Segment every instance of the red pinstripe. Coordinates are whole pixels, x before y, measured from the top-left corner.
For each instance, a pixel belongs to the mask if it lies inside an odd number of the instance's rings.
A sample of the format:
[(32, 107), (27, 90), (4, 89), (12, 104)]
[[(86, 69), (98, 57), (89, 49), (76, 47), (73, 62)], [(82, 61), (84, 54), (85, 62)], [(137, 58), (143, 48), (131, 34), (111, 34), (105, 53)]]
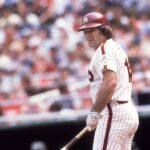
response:
[(107, 123), (106, 131), (104, 139), (103, 148), (102, 150), (106, 150), (108, 141), (108, 139), (111, 127), (112, 119), (112, 115), (113, 115), (111, 106), (109, 103), (107, 106), (109, 114), (109, 117)]
[(104, 42), (101, 47), (101, 52), (103, 56), (105, 53), (104, 44), (106, 43)]

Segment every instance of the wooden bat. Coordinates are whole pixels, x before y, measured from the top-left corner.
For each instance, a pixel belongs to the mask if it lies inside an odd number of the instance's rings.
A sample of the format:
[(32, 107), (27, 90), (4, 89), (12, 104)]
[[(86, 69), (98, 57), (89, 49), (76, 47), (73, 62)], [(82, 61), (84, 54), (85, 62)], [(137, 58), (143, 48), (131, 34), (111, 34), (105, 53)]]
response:
[(75, 137), (71, 140), (62, 148), (60, 149), (63, 150), (69, 150), (71, 146), (75, 144), (79, 139), (89, 131), (90, 131), (89, 127), (84, 127)]

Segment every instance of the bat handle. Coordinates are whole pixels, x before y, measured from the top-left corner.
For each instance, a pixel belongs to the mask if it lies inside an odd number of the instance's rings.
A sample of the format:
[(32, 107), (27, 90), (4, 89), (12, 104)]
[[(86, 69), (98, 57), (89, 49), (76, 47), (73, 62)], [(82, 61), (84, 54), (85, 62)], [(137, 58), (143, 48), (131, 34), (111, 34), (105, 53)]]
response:
[(83, 128), (76, 136), (77, 139), (80, 139), (86, 132), (90, 131), (90, 128), (86, 126), (86, 127)]

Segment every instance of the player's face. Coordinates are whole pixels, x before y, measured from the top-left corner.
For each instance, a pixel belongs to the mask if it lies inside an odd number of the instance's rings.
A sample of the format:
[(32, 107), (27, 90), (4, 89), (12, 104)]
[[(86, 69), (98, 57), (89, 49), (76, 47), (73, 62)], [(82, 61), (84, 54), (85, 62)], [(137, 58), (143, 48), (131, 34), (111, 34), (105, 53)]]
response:
[(95, 49), (97, 49), (101, 42), (102, 42), (102, 37), (104, 36), (102, 36), (97, 28), (88, 28), (90, 29), (86, 29), (83, 31), (88, 42), (89, 46)]

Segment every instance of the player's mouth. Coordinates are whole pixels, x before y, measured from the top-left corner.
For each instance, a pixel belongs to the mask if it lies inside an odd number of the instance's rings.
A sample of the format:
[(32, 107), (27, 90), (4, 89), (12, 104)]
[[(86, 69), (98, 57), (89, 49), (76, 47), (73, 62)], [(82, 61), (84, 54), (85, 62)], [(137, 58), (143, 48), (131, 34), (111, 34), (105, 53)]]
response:
[(88, 43), (90, 47), (93, 47), (93, 40), (89, 39), (91, 40), (88, 40)]
[(92, 39), (88, 39), (89, 44), (90, 43), (94, 41)]

